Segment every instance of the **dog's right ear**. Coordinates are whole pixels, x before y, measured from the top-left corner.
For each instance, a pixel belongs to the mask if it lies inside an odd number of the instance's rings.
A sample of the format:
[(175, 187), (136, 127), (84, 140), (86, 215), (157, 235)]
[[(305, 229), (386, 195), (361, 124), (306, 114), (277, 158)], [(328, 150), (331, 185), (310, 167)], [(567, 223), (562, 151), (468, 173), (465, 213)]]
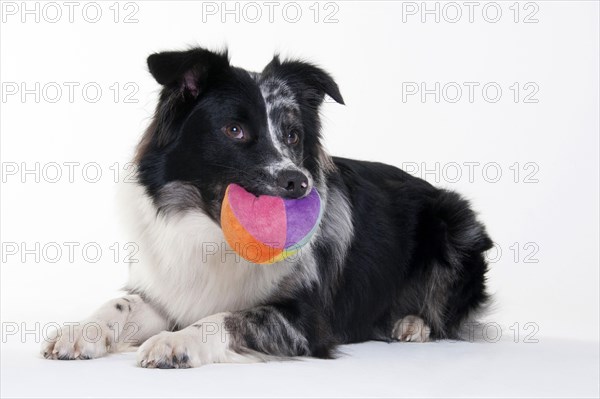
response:
[(223, 70), (229, 68), (229, 62), (227, 51), (219, 52), (214, 52), (200, 48), (195, 48), (187, 51), (175, 51), (155, 53), (149, 56), (147, 60), (148, 67), (150, 72), (157, 82), (167, 88), (177, 89), (196, 98), (202, 91), (205, 86), (209, 75)]

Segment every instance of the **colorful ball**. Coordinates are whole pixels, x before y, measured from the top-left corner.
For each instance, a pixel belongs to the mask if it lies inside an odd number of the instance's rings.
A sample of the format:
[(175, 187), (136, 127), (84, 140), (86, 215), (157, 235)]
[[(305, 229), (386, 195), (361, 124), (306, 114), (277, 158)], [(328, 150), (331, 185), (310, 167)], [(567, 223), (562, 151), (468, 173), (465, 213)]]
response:
[(316, 230), (322, 215), (321, 198), (314, 187), (306, 197), (299, 199), (285, 199), (280, 197), (264, 195), (257, 197), (237, 184), (230, 184), (227, 188), (221, 209), (221, 226), (226, 240), (230, 247), (246, 260), (259, 264), (275, 263), (296, 254), (301, 247), (307, 243)]

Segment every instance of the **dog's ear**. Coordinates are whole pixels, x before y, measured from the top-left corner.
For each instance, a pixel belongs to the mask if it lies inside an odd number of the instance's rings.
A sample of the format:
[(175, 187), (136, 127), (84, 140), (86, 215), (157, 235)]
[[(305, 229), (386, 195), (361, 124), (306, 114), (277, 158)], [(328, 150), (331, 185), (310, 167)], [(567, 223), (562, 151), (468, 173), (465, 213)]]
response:
[(267, 75), (271, 74), (283, 80), (289, 85), (296, 89), (296, 93), (303, 99), (307, 101), (311, 106), (318, 106), (323, 102), (325, 94), (340, 104), (345, 104), (337, 84), (331, 76), (322, 69), (308, 62), (295, 60), (288, 60), (281, 62), (278, 55), (275, 55), (272, 61), (267, 65), (263, 71), (263, 75)]
[(200, 48), (196, 48), (186, 51), (175, 51), (156, 53), (149, 56), (147, 60), (149, 71), (158, 83), (169, 88), (176, 88), (196, 98), (205, 86), (208, 78), (211, 74), (229, 68), (229, 63), (227, 51), (219, 52), (214, 52)]

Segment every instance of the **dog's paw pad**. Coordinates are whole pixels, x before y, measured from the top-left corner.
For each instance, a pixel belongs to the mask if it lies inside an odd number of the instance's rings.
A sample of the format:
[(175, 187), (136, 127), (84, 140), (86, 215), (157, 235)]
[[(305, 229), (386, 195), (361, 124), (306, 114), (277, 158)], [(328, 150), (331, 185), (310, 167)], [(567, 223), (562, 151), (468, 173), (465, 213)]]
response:
[(392, 338), (393, 338), (399, 341), (408, 342), (425, 342), (429, 341), (431, 331), (429, 326), (427, 326), (423, 320), (417, 316), (409, 315), (396, 322), (392, 332)]

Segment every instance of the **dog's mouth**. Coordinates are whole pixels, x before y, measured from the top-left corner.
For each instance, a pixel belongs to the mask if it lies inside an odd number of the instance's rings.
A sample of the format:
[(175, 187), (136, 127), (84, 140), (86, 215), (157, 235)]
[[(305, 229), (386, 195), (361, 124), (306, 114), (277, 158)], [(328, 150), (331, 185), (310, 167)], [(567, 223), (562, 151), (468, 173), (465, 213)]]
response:
[(307, 197), (310, 193), (314, 186), (308, 178), (306, 182), (299, 182), (300, 186), (296, 188), (295, 183), (288, 182), (284, 185), (275, 185), (264, 182), (252, 183), (233, 182), (220, 189), (220, 200), (223, 201), (227, 188), (232, 185), (236, 185), (240, 187), (250, 194), (257, 198), (265, 196), (270, 197), (277, 197), (286, 200), (301, 199)]
[(214, 219), (219, 220), (222, 207), (228, 188), (232, 186), (237, 186), (253, 197), (254, 201), (258, 201), (263, 197), (267, 197), (278, 198), (284, 200), (297, 200), (304, 199), (310, 195), (315, 186), (313, 181), (309, 174), (305, 172), (301, 174), (305, 179), (290, 181), (294, 179), (288, 179), (284, 181), (272, 175), (259, 175), (254, 178), (242, 180), (229, 180), (229, 182), (221, 183), (215, 186), (214, 195), (211, 201), (210, 212)]

